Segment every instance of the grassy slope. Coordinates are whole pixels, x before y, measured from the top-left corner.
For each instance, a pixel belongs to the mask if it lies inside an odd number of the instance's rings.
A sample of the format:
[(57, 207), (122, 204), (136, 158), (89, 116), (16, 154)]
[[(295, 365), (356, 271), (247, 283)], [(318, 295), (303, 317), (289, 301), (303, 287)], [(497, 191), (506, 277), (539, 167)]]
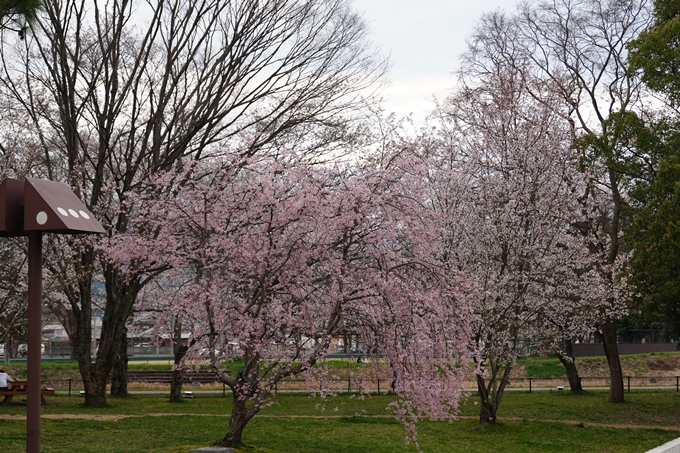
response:
[[(668, 352), (666, 353), (658, 353), (627, 355), (621, 356), (622, 367), (624, 376), (680, 376), (680, 352)], [(522, 377), (549, 378), (566, 376), (564, 368), (555, 356), (549, 357), (537, 357), (519, 360), (517, 365), (513, 372), (512, 377)], [(609, 375), (606, 359), (602, 357), (582, 357), (575, 360), (581, 377), (605, 377)]]

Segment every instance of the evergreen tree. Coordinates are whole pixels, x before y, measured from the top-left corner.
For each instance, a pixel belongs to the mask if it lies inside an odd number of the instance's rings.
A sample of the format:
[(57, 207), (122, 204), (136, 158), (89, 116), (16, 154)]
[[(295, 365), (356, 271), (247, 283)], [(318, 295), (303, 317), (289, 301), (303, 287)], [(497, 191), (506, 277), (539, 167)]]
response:
[(630, 261), (631, 281), (639, 293), (638, 297), (648, 313), (661, 312), (667, 316), (674, 334), (680, 334), (680, 142), (678, 106), (680, 99), (680, 0), (657, 0), (654, 6), (655, 24), (629, 44), (631, 69), (640, 72), (644, 83), (667, 100), (668, 108), (663, 118), (638, 128), (639, 132), (648, 138), (637, 141), (648, 147), (648, 154), (652, 169), (645, 178), (638, 178), (631, 190), (631, 199), (635, 218), (627, 239), (634, 252)]

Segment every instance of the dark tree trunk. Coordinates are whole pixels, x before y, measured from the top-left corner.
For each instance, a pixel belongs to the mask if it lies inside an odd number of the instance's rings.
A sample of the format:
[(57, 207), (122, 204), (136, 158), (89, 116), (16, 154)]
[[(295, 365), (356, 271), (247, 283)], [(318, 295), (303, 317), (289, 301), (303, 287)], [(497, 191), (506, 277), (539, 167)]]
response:
[(512, 367), (504, 366), (503, 375), (499, 382), (497, 378), (498, 369), (492, 372), (488, 382), (481, 376), (477, 374), (477, 383), (480, 396), (480, 417), (479, 419), (480, 425), (492, 425), (496, 424), (497, 418), (497, 411), (501, 402), (505, 387), (509, 381), (509, 377)]
[(178, 402), (182, 400), (182, 387), (184, 375), (184, 370), (182, 364), (182, 360), (188, 349), (188, 347), (182, 344), (181, 335), (182, 326), (178, 319), (175, 323), (173, 335), (173, 341), (174, 363), (171, 382), (170, 397), (170, 402)]
[(492, 425), (496, 423), (497, 417), (497, 407), (494, 403), (493, 398), (486, 389), (484, 379), (477, 375), (477, 382), (480, 395), (480, 407), (479, 424), (483, 426), (488, 424)]
[(134, 302), (141, 285), (138, 280), (129, 281), (119, 273), (117, 269), (109, 267), (105, 273), (107, 292), (107, 298), (105, 307), (99, 346), (94, 364), (91, 358), (91, 326), (92, 310), (91, 277), (86, 277), (78, 283), (77, 294), (77, 299), (71, 301), (72, 308), (66, 316), (75, 318), (66, 322), (72, 322), (75, 327), (71, 339), (72, 349), (75, 355), (83, 381), (86, 405), (93, 407), (105, 407), (107, 403), (106, 386), (117, 356), (120, 351), (126, 321), (131, 313)]
[[(623, 376), (617, 344), (617, 323), (615, 319), (607, 318), (599, 324), (601, 336), (610, 372), (610, 383), (609, 402), (614, 403), (624, 403), (624, 393)], [(623, 206), (623, 198), (620, 193), (618, 188), (619, 180), (619, 175), (617, 171), (612, 168), (608, 169), (613, 201), (613, 210), (609, 235), (611, 240), (610, 248), (607, 260), (610, 264), (614, 264), (618, 255), (620, 226), (620, 218)], [(608, 278), (612, 279), (611, 274)]]
[[(170, 397), (170, 402), (180, 402), (182, 399), (182, 388), (184, 376), (185, 372), (183, 368), (174, 368), (172, 372), (171, 382)], [(186, 348), (187, 347), (183, 346), (183, 351), (175, 355), (175, 366), (182, 360), (177, 358), (182, 356), (186, 353)]]
[(128, 371), (127, 338), (127, 328), (124, 328), (121, 336), (119, 349), (114, 362), (111, 381), (111, 397), (124, 398), (128, 396), (128, 389), (127, 385), (128, 381), (127, 369)]
[(578, 392), (583, 390), (580, 376), (579, 375), (573, 355), (573, 349), (572, 340), (569, 338), (564, 341), (564, 346), (563, 350), (558, 350), (557, 353), (559, 359), (565, 368), (571, 391), (574, 392)]
[(106, 386), (110, 367), (104, 375), (101, 369), (102, 362), (92, 362), (92, 333), (91, 324), (92, 320), (91, 285), (91, 278), (86, 277), (78, 283), (78, 288), (71, 293), (76, 295), (71, 302), (72, 310), (59, 313), (66, 318), (61, 325), (69, 325), (72, 330), (69, 334), (72, 353), (77, 361), (82, 379), (85, 392), (85, 404), (92, 407), (105, 407), (107, 403), (106, 394)]
[(623, 376), (617, 344), (617, 324), (615, 320), (608, 320), (600, 324), (601, 336), (610, 372), (610, 383), (609, 402), (614, 403), (624, 403), (624, 389)]
[(256, 413), (252, 408), (246, 408), (246, 398), (240, 398), (235, 394), (238, 392), (234, 392), (232, 411), (226, 436), (221, 441), (217, 442), (217, 445), (228, 447), (243, 447), (242, 437), (243, 431), (248, 422)]

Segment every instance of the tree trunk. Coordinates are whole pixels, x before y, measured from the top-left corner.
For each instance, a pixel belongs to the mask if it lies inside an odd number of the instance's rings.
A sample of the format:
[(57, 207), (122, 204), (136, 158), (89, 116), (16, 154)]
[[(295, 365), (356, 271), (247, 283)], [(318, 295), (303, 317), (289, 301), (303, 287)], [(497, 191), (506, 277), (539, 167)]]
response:
[(94, 364), (91, 357), (91, 346), (92, 332), (91, 325), (92, 311), (91, 276), (85, 276), (82, 281), (78, 282), (77, 300), (71, 300), (71, 309), (63, 315), (75, 318), (64, 320), (73, 324), (74, 329), (70, 337), (73, 351), (75, 355), (83, 381), (86, 405), (99, 408), (107, 405), (106, 386), (117, 356), (122, 346), (122, 340), (126, 322), (131, 312), (137, 294), (141, 286), (138, 280), (127, 281), (117, 270), (109, 266), (105, 273), (107, 290), (107, 294), (99, 346)]
[(127, 386), (128, 380), (127, 372), (128, 368), (127, 341), (127, 328), (124, 328), (121, 336), (119, 350), (116, 356), (114, 363), (111, 381), (111, 397), (124, 398), (128, 396), (128, 390)]
[(479, 424), (483, 426), (488, 424), (492, 425), (496, 423), (497, 417), (497, 406), (495, 406), (493, 398), (489, 393), (486, 387), (483, 377), (477, 376), (477, 382), (480, 395), (480, 407)]
[(242, 433), (249, 420), (255, 415), (255, 411), (246, 407), (246, 399), (237, 397), (238, 392), (234, 391), (233, 394), (233, 406), (226, 436), (220, 441), (215, 444), (226, 447), (241, 447), (244, 445), (242, 441)]
[(182, 399), (182, 388), (184, 373), (182, 362), (182, 360), (188, 349), (188, 347), (182, 344), (181, 336), (182, 324), (176, 318), (173, 335), (173, 341), (174, 363), (171, 382), (170, 397), (170, 402), (180, 402)]
[(616, 320), (607, 320), (600, 324), (601, 335), (610, 373), (610, 382), (609, 403), (624, 403), (624, 389), (623, 376), (617, 344), (617, 325)]
[(8, 364), (10, 363), (11, 353), (11, 338), (8, 334), (4, 342), (4, 352), (5, 350), (4, 357), (4, 363)]
[[(183, 368), (173, 368), (171, 381), (170, 398), (170, 402), (178, 402), (182, 401), (182, 388), (184, 375), (185, 373)], [(182, 347), (185, 349), (180, 353), (175, 355), (175, 365), (181, 362), (181, 358), (178, 362), (178, 356), (183, 356), (186, 351), (186, 347)]]
[(79, 361), (80, 369), (83, 380), (85, 395), (85, 404), (91, 407), (102, 408), (107, 406), (106, 385), (107, 379), (105, 376), (102, 380), (95, 363), (92, 363), (83, 367), (80, 359)]
[(575, 359), (573, 356), (573, 347), (571, 338), (565, 340), (564, 345), (564, 350), (558, 349), (557, 354), (560, 361), (565, 368), (571, 391), (574, 392), (578, 392), (583, 391), (581, 380), (576, 366)]
[(487, 384), (482, 376), (477, 375), (477, 383), (480, 396), (480, 416), (479, 421), (482, 426), (487, 424), (492, 425), (496, 424), (497, 418), (497, 411), (502, 399), (505, 387), (509, 381), (509, 377), (512, 367), (505, 365), (503, 375), (499, 383), (497, 379), (498, 368), (492, 373)]

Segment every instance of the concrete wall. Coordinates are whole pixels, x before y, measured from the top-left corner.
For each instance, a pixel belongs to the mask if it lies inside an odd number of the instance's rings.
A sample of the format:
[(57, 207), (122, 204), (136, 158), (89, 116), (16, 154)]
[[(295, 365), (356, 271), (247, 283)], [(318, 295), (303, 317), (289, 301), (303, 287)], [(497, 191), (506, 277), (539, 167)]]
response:
[[(677, 351), (678, 343), (619, 343), (618, 346), (619, 354), (638, 354), (656, 352), (670, 352)], [(574, 357), (594, 356), (604, 356), (605, 354), (603, 344), (573, 344), (573, 353)]]

